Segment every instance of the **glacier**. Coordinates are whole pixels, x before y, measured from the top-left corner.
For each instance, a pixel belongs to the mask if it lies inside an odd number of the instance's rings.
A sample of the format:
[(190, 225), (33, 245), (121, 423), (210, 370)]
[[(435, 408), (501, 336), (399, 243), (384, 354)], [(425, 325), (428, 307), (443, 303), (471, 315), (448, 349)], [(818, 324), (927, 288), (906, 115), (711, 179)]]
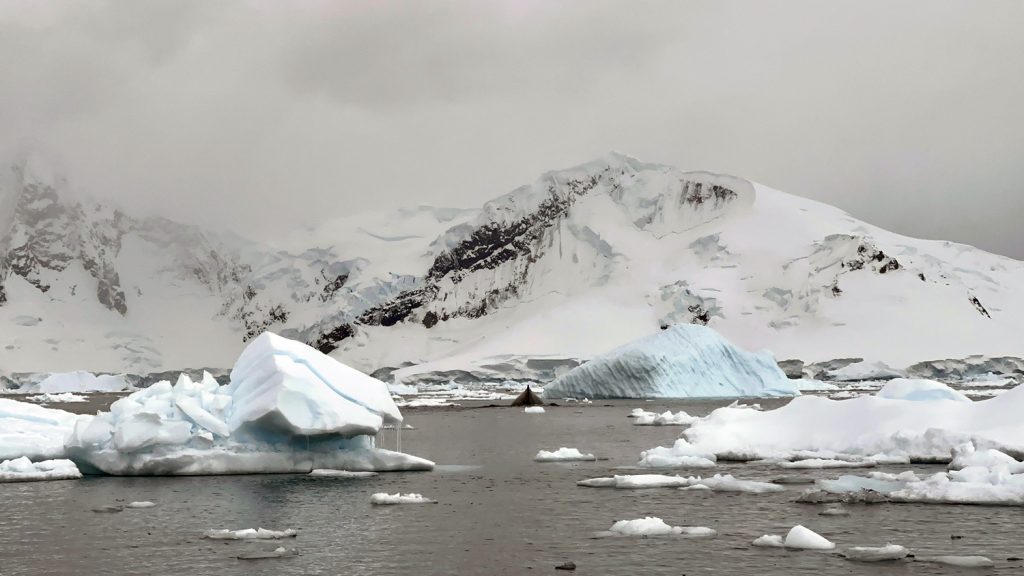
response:
[(578, 397), (609, 398), (696, 398), (795, 396), (800, 394), (797, 384), (787, 378), (768, 353), (757, 354), (744, 351), (734, 346), (711, 328), (695, 324), (684, 324), (670, 327), (659, 332), (626, 344), (599, 356), (558, 378), (544, 388), (546, 398)]
[(400, 425), (402, 418), (384, 383), (348, 367), (299, 342), (267, 332), (252, 341), (238, 359), (232, 371), (230, 384), (222, 387), (207, 373), (198, 383), (182, 373), (174, 385), (165, 380), (115, 401), (108, 411), (89, 417), (0, 398), (0, 457), (28, 456), (32, 459), (69, 458), (85, 474), (136, 475), (190, 475), (268, 473), (308, 473), (315, 469), (341, 469), (355, 471), (430, 470), (434, 463), (416, 456), (375, 448), (374, 436), (385, 424)]

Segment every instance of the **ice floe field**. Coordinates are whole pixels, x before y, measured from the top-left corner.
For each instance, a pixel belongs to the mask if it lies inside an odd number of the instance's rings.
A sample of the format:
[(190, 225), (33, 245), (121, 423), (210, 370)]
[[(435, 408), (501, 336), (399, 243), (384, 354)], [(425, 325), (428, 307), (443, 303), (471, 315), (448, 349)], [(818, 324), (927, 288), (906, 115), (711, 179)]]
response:
[[(336, 477), (295, 474), (187, 477), (87, 477), (81, 480), (0, 484), (5, 513), (0, 520), (0, 546), (5, 574), (137, 573), (335, 574), (342, 565), (350, 574), (515, 574), (548, 572), (570, 560), (581, 574), (720, 574), (725, 560), (732, 574), (954, 574), (963, 569), (919, 560), (941, 556), (985, 556), (996, 566), (977, 573), (1016, 573), (1024, 563), (1009, 559), (1021, 556), (1024, 537), (1019, 508), (891, 503), (797, 503), (812, 481), (879, 472), (897, 474), (909, 470), (922, 477), (946, 472), (946, 464), (880, 464), (868, 469), (784, 469), (771, 462), (717, 462), (714, 468), (636, 469), (641, 451), (672, 444), (682, 429), (677, 426), (635, 426), (632, 410), (702, 416), (732, 401), (614, 400), (548, 406), (544, 414), (532, 415), (515, 408), (484, 408), (490, 402), (465, 400), (462, 407), (406, 409), (403, 450), (438, 463), (433, 472), (397, 472)], [(774, 487), (769, 491), (728, 491), (730, 482), (709, 482), (711, 489), (667, 487), (627, 489), (597, 488), (577, 485), (588, 479), (642, 474), (711, 478), (716, 474)], [(785, 537), (798, 524), (836, 545), (825, 551), (753, 546), (764, 534)], [(853, 548), (883, 548), (889, 544), (905, 547), (915, 558), (877, 563), (854, 562), (845, 556), (881, 554)], [(279, 533), (295, 529), (295, 536), (210, 539), (208, 531), (260, 529)], [(538, 451), (556, 452), (563, 447), (594, 455), (598, 460), (536, 462)], [(437, 503), (374, 505), (373, 495), (418, 494)], [(380, 431), (378, 445), (395, 448), (396, 430)], [(786, 398), (757, 401), (765, 411), (788, 404)], [(615, 524), (650, 518), (654, 533), (641, 536), (645, 523)], [(131, 502), (153, 502), (152, 508), (128, 508)], [(88, 410), (81, 402), (67, 408)]]

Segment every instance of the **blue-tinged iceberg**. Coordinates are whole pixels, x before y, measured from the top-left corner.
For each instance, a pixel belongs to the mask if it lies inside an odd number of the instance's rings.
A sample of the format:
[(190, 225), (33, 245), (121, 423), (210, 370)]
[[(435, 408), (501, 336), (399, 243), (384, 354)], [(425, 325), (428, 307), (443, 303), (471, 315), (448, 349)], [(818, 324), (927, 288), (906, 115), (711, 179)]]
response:
[(572, 370), (545, 387), (544, 393), (547, 398), (578, 397), (603, 398), (705, 398), (795, 396), (799, 394), (797, 382), (787, 378), (768, 353), (755, 354), (737, 348), (712, 329), (699, 325), (686, 324), (675, 326), (624, 345), (600, 356)]
[[(22, 455), (70, 458), (83, 473), (122, 475), (192, 475), (260, 473), (308, 473), (316, 468), (374, 471), (433, 469), (433, 463), (414, 456), (376, 448), (373, 437), (385, 423), (397, 424), (403, 420), (384, 383), (350, 368), (301, 343), (266, 332), (249, 344), (232, 369), (230, 385), (222, 387), (207, 373), (199, 383), (182, 374), (174, 385), (162, 381), (114, 402), (109, 411), (90, 416), (77, 416), (15, 402), (0, 412), (0, 428), (17, 428), (27, 423), (34, 425), (31, 437), (21, 437)], [(32, 447), (30, 440), (46, 446)]]

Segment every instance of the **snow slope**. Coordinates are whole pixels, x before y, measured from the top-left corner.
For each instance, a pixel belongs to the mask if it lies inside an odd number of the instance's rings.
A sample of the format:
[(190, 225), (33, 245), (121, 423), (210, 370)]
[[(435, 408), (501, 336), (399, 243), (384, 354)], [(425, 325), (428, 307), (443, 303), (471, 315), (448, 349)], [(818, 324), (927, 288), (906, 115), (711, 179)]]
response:
[(837, 209), (739, 178), (646, 163), (616, 153), (577, 166), (549, 173), (472, 211), (421, 207), (385, 213), (351, 215), (310, 230), (295, 231), (272, 246), (159, 218), (136, 218), (74, 194), (65, 182), (22, 168), (0, 186), (0, 322), (6, 329), (0, 352), (0, 371), (79, 370), (138, 373), (152, 370), (227, 366), (249, 339), (266, 329), (306, 342), (363, 371), (431, 364), (431, 369), (406, 369), (426, 381), (432, 369), (446, 373), (493, 362), (525, 366), (530, 357), (569, 366), (669, 325), (708, 324), (739, 347), (812, 362), (852, 356), (900, 368), (919, 361), (982, 355), (1024, 356), (1018, 327), (1024, 324), (1024, 303), (1014, 295), (1024, 283), (1024, 263), (955, 243), (911, 239), (864, 223)]

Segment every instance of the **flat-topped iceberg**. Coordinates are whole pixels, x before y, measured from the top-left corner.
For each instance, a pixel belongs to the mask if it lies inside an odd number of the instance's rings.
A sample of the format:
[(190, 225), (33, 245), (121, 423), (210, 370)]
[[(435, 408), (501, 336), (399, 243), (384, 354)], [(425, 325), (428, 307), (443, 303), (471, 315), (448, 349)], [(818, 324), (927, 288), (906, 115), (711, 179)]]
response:
[(183, 373), (174, 385), (163, 381), (113, 402), (109, 411), (92, 416), (80, 416), (9, 400), (0, 400), (0, 442), (4, 459), (28, 455), (31, 459), (70, 458), (83, 473), (122, 475), (187, 475), (265, 473), (308, 473), (315, 469), (341, 469), (355, 471), (432, 470), (433, 462), (405, 454), (375, 448), (374, 436), (385, 423), (400, 424), (402, 417), (384, 383), (350, 368), (308, 346), (266, 332), (250, 343), (232, 369), (230, 384), (222, 388), (208, 373), (197, 383)]
[(720, 408), (690, 426), (672, 449), (680, 453), (716, 455), (718, 459), (739, 460), (817, 458), (846, 459), (858, 457), (884, 462), (892, 461), (949, 462), (954, 456), (953, 449), (971, 441), (978, 450), (997, 449), (1019, 458), (1024, 454), (1024, 421), (1019, 417), (1024, 411), (1024, 387), (1014, 388), (997, 397), (977, 402), (965, 401), (940, 383), (928, 381), (894, 380), (877, 395), (841, 400), (835, 400), (814, 396), (802, 396), (777, 409), (761, 411)]
[(601, 398), (695, 398), (795, 396), (799, 394), (797, 384), (787, 378), (770, 355), (750, 353), (734, 346), (713, 330), (703, 325), (677, 325), (629, 343), (597, 357), (561, 376), (544, 388), (546, 398), (580, 397)]

